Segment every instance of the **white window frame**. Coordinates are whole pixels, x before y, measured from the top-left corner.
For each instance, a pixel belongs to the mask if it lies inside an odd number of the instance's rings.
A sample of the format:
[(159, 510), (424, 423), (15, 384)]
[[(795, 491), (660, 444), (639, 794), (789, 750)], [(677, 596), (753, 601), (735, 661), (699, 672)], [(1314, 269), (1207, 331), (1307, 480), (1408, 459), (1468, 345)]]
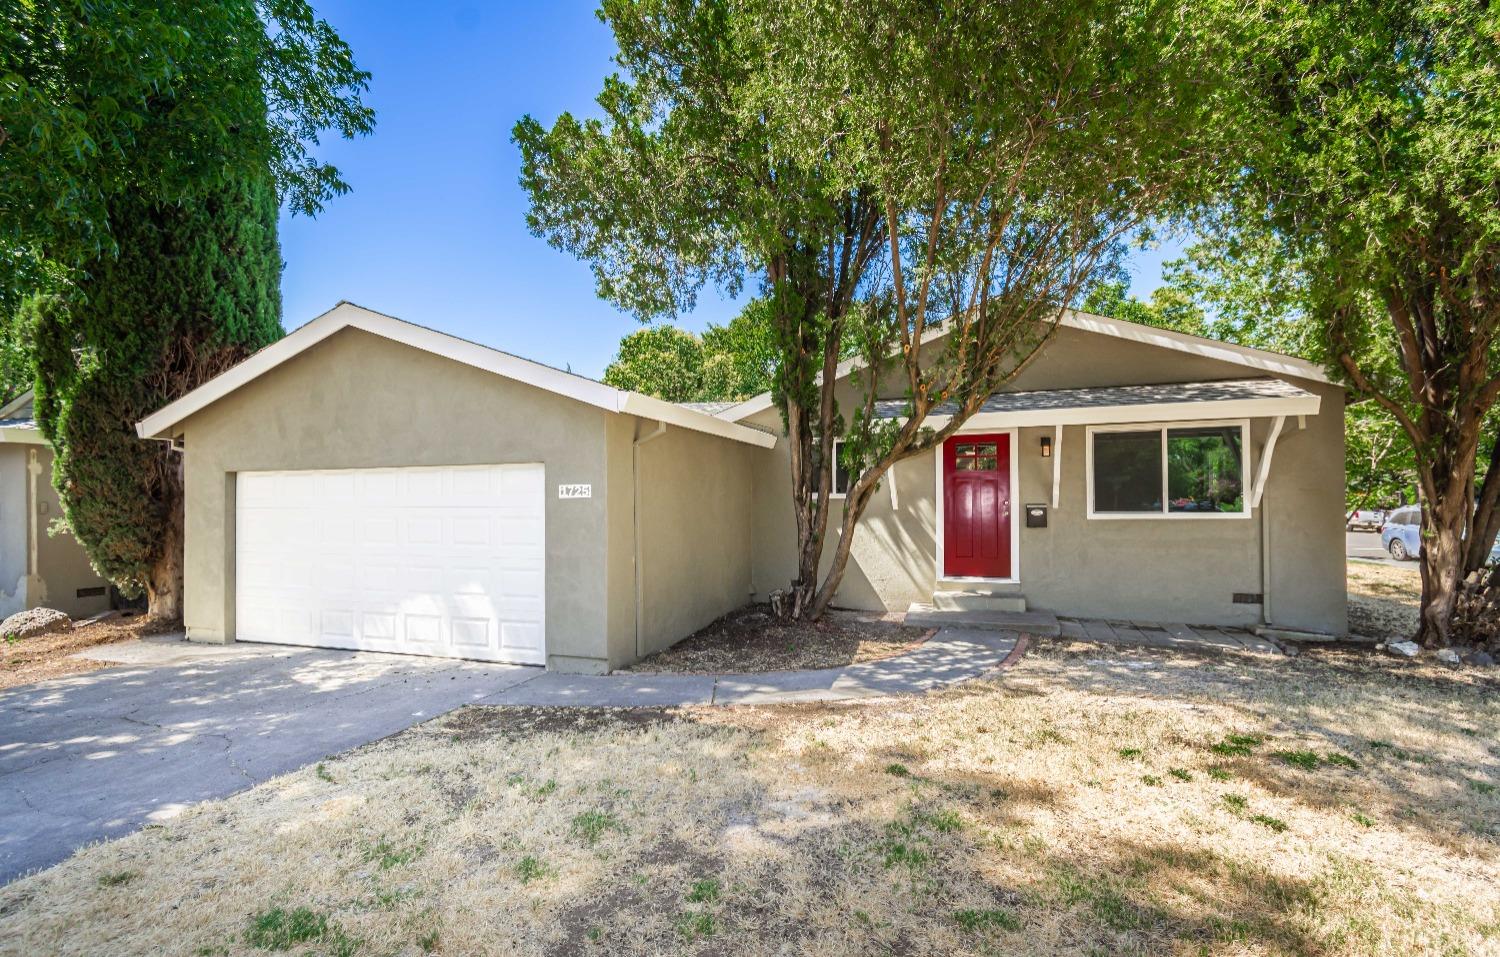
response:
[[(833, 443), (834, 467), (832, 475), (832, 485), (829, 496), (829, 500), (841, 500), (847, 498), (847, 489), (841, 493), (837, 488), (838, 464), (838, 456), (845, 441), (841, 438), (834, 438)], [(814, 490), (813, 495), (815, 501), (818, 497), (818, 493)]]
[[(1250, 418), (1213, 420), (1158, 422), (1088, 426), (1086, 432), (1087, 518), (1101, 520), (1224, 520), (1247, 519), (1253, 516), (1249, 478), (1251, 473)], [(1167, 451), (1167, 434), (1171, 429), (1237, 426), (1241, 431), (1241, 481), (1243, 508), (1240, 512), (1172, 512), (1169, 507), (1169, 481)], [(1095, 506), (1094, 436), (1099, 433), (1149, 432), (1155, 430), (1161, 433), (1161, 458), (1162, 503), (1160, 512), (1097, 512)]]

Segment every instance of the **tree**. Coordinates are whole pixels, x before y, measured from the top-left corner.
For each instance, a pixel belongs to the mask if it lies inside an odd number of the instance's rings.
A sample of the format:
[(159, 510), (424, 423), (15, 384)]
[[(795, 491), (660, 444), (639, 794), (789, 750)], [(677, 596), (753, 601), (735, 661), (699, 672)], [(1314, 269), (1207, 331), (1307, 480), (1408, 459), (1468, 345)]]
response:
[(1237, 174), (1227, 200), (1237, 231), (1303, 265), (1308, 309), (1333, 368), (1398, 423), (1412, 449), (1423, 509), (1421, 641), (1432, 647), (1450, 642), (1454, 603), (1463, 576), (1481, 567), (1500, 527), (1500, 474), (1492, 450), (1483, 483), (1477, 479), (1490, 415), (1500, 394), (1500, 181), (1494, 162), (1500, 136), (1491, 105), (1500, 97), (1500, 13), (1493, 6), (1430, 0), (1321, 4), (1295, 0), (1270, 11), (1225, 3), (1222, 30), (1236, 33), (1242, 54), (1224, 64), (1244, 82), (1242, 97), (1225, 97), (1217, 123), (1237, 130), (1246, 154), (1226, 168)]
[(99, 571), (129, 592), (147, 591), (152, 614), (173, 618), (180, 614), (182, 516), (180, 463), (168, 446), (135, 438), (133, 423), (280, 335), (279, 254), (275, 228), (280, 199), (309, 215), (346, 187), (335, 169), (312, 159), (310, 148), (325, 128), (350, 136), (369, 131), (374, 115), (358, 99), (369, 76), (355, 67), (346, 46), (303, 0), (231, 0), (222, 3), (35, 0), (3, 7), (0, 58), (0, 254), (16, 265), (0, 290), (0, 309), (17, 304), (24, 361), (35, 365), (38, 421), (55, 450), (53, 482), (63, 503), (64, 519)]
[(702, 391), (704, 348), (698, 338), (679, 328), (670, 325), (641, 329), (622, 338), (616, 359), (606, 368), (603, 380), (608, 385), (657, 397), (670, 402), (684, 402), (698, 400)]
[(1127, 294), (1128, 280), (1118, 279), (1097, 284), (1083, 299), (1081, 309), (1085, 312), (1205, 337), (1212, 335), (1208, 318), (1201, 307), (1188, 295), (1172, 284), (1164, 284), (1153, 291), (1148, 302)]
[(772, 305), (766, 298), (752, 298), (740, 313), (724, 326), (710, 324), (703, 334), (704, 354), (704, 377), (702, 394), (703, 400), (727, 400), (740, 401), (772, 390), (776, 365), (776, 349), (771, 333), (773, 328)]
[(120, 254), (100, 257), (71, 295), (33, 298), (23, 310), (36, 340), (38, 421), (55, 449), (53, 478), (69, 529), (86, 550), (95, 568), (129, 594), (146, 591), (153, 616), (180, 618), (183, 519), (180, 457), (166, 445), (137, 438), (132, 424), (281, 335), (276, 194), (267, 176), (193, 202), (170, 206), (120, 200), (110, 204)]
[[(1055, 330), (1063, 312), (1115, 271), (1124, 238), (1155, 216), (1168, 216), (1199, 189), (1201, 163), (1213, 145), (1214, 131), (1198, 124), (1206, 84), (1198, 79), (1206, 37), (1194, 36), (1174, 4), (1076, 1), (1052, 6), (1040, 19), (1028, 3), (871, 2), (776, 4), (762, 13), (768, 33), (783, 37), (760, 95), (763, 111), (784, 118), (777, 148), (805, 163), (830, 154), (836, 183), (874, 196), (887, 232), (880, 271), (872, 276), (863, 306), (833, 331), (858, 342), (860, 364), (852, 378), (857, 397), (848, 419), (838, 411), (832, 374), (820, 381), (814, 436), (788, 435), (793, 444), (841, 435), (851, 477), (830, 565), (820, 582), (816, 576), (826, 529), (828, 484), (820, 482), (818, 498), (794, 496), (802, 559), (791, 589), (793, 607), (818, 616), (830, 605), (842, 579), (864, 508), (895, 463), (936, 449), (1038, 354)], [(877, 415), (877, 401), (894, 387), (904, 391), (904, 416), (893, 420)], [(929, 428), (928, 417), (941, 409), (945, 423)]]
[(605, 0), (599, 15), (614, 31), (622, 73), (608, 78), (597, 101), (603, 118), (580, 121), (565, 112), (548, 130), (528, 115), (516, 124), (513, 136), (522, 154), (522, 184), (531, 196), (528, 226), (555, 246), (590, 263), (600, 295), (646, 321), (690, 312), (702, 287), (711, 283), (732, 297), (752, 280), (767, 304), (762, 315), (776, 358), (772, 383), (788, 434), (803, 576), (815, 575), (823, 532), (807, 503), (828, 500), (833, 463), (816, 452), (815, 438), (831, 419), (831, 395), (819, 398), (820, 382), (832, 383), (845, 346), (844, 325), (860, 304), (862, 285), (884, 242), (883, 211), (869, 184), (836, 182), (830, 156), (793, 157), (775, 147), (779, 128), (789, 120), (784, 110), (763, 110), (761, 91), (780, 36), (775, 25), (758, 20), (759, 0)]
[(615, 359), (605, 370), (603, 381), (615, 387), (643, 393), (674, 402), (740, 401), (770, 389), (774, 355), (769, 339), (770, 326), (765, 320), (766, 300), (754, 298), (726, 327), (710, 324), (700, 338), (675, 326), (654, 326), (624, 336)]
[[(607, 119), (582, 124), (564, 115), (548, 133), (529, 118), (516, 126), (534, 231), (592, 263), (602, 296), (648, 313), (678, 310), (707, 281), (737, 288), (749, 274), (761, 279), (777, 350), (773, 390), (786, 430), (798, 540), (797, 571), (785, 607), (792, 616), (820, 616), (839, 586), (862, 510), (891, 465), (939, 444), (1037, 351), (1061, 315), (1117, 253), (1119, 238), (1149, 215), (1163, 213), (1200, 167), (1197, 87), (1187, 83), (1203, 37), (1185, 37), (1172, 4), (1074, 1), (1038, 17), (1030, 4), (683, 2), (622, 2), (604, 4), (629, 78), (610, 77), (599, 101)], [(834, 463), (823, 451), (840, 434), (853, 475), (830, 568), (819, 581)], [(836, 370), (850, 345), (863, 362), (860, 400), (849, 418), (838, 409)], [(891, 377), (907, 392), (908, 414), (897, 423), (875, 417), (874, 400)], [(950, 401), (959, 408), (943, 430), (925, 428), (927, 414)], [(922, 348), (938, 328), (950, 333), (935, 357)]]
[(305, 0), (231, 0), (227, 2), (104, 0), (27, 0), (0, 5), (0, 247), (72, 267), (117, 248), (110, 202), (126, 192), (175, 203), (271, 173), (282, 199), (294, 210), (311, 216), (348, 187), (333, 166), (317, 161), (310, 151), (322, 130), (334, 129), (347, 138), (371, 131), (374, 113), (358, 99), (370, 75), (356, 68), (349, 48)]

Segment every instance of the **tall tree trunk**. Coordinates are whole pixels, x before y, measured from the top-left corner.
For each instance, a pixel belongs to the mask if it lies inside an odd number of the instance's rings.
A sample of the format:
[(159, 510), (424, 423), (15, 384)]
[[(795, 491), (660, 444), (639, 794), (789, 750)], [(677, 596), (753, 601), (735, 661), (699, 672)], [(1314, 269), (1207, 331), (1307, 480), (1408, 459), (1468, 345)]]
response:
[(1453, 614), (1464, 572), (1465, 560), (1463, 530), (1465, 521), (1461, 512), (1455, 515), (1452, 503), (1446, 503), (1442, 509), (1433, 508), (1424, 529), (1420, 556), (1424, 598), (1417, 641), (1430, 649), (1450, 644)]
[(180, 460), (169, 470), (168, 497), (170, 502), (165, 525), (162, 531), (162, 551), (152, 565), (147, 585), (148, 615), (166, 621), (181, 621), (184, 586), (184, 501)]

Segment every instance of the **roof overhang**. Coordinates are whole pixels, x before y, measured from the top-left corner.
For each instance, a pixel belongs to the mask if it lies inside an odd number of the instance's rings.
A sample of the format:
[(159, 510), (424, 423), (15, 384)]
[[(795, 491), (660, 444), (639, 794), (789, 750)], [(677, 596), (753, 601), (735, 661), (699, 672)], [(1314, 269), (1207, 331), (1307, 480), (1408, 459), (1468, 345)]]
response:
[[(1323, 383), (1332, 382), (1325, 370), (1316, 364), (1300, 358), (1117, 319), (1069, 310), (1063, 310), (1058, 322), (1059, 326), (1141, 343), (1174, 351), (1229, 363), (1262, 373), (1292, 377)], [(720, 417), (737, 422), (770, 408), (774, 403), (772, 393), (765, 392), (719, 413)], [(835, 378), (842, 378), (864, 363), (855, 358), (838, 365)], [(946, 335), (949, 329), (946, 324), (927, 331), (922, 338), (923, 344)]]
[(11, 444), (44, 445), (48, 444), (40, 430), (33, 425), (16, 425), (0, 420), (0, 444)]
[(137, 433), (144, 438), (171, 439), (180, 434), (180, 425), (190, 416), (338, 332), (352, 327), (615, 413), (635, 415), (765, 448), (774, 447), (777, 437), (766, 432), (657, 399), (617, 389), (595, 381), (411, 323), (346, 302), (342, 303), (137, 423)]
[[(1003, 393), (995, 393), (964, 425), (965, 429), (1073, 425), (1098, 425), (1316, 415), (1322, 402), (1320, 396), (1277, 379), (1251, 379), (1159, 385)], [(877, 403), (877, 418), (904, 419), (904, 401)], [(939, 406), (923, 422), (939, 429), (951, 422), (952, 410)]]

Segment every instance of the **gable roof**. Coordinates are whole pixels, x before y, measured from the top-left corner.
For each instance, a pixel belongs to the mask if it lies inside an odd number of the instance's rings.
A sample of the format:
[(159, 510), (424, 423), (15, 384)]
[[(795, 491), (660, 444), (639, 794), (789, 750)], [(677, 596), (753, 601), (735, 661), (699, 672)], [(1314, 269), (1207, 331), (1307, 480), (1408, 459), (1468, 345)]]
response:
[(143, 438), (172, 438), (174, 427), (198, 411), (340, 331), (354, 328), (612, 412), (650, 419), (766, 448), (775, 446), (775, 435), (651, 397), (614, 388), (608, 385), (370, 310), (343, 300), (335, 307), (137, 423), (137, 433)]
[(10, 402), (0, 406), (0, 420), (23, 418), (31, 418), (33, 414), (32, 409), (34, 402), (34, 389), (28, 389)]
[[(1112, 318), (1065, 309), (1059, 322), (1059, 326), (1141, 343), (1238, 365), (1261, 372), (1327, 383), (1333, 382), (1321, 367), (1305, 359)], [(772, 393), (765, 392), (717, 414), (721, 417), (736, 422), (773, 406)], [(841, 378), (861, 364), (857, 358), (841, 362), (837, 368), (837, 377)], [(947, 335), (946, 325), (928, 331), (923, 337), (924, 344)]]
[(46, 441), (34, 419), (34, 390), (28, 390), (0, 408), (0, 443), (16, 443), (38, 445), (45, 445)]

